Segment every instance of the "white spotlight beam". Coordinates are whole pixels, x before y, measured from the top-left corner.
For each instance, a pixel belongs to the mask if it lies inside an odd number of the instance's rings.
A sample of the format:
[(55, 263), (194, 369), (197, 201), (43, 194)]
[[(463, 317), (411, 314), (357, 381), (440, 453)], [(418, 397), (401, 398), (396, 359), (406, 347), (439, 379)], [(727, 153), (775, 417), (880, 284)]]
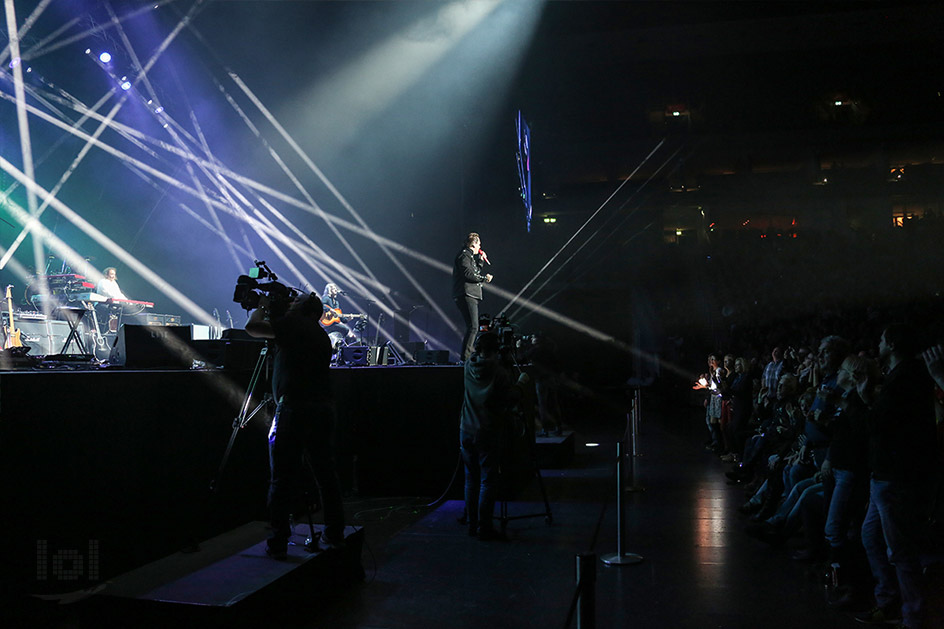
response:
[[(221, 84), (217, 81), (218, 88), (236, 112), (255, 136), (269, 152), (272, 158), (315, 210), (317, 215), (326, 222), (329, 228), (339, 240), (347, 246), (346, 241), (334, 225), (277, 152), (271, 146), (237, 103)], [(383, 308), (382, 300), (378, 297), (388, 297), (390, 292), (388, 288), (384, 290), (383, 295), (379, 296), (371, 294), (355, 277), (350, 268), (338, 263), (331, 257), (327, 255), (289, 221), (275, 208), (256, 193), (259, 200), (270, 212), (312, 247), (318, 251), (322, 259), (331, 265), (345, 277), (347, 283), (351, 284), (360, 293), (375, 298), (376, 302)], [(349, 247), (356, 260), (361, 264), (362, 268), (367, 268), (353, 249)], [(368, 272), (371, 284), (379, 285), (378, 279)], [(328, 277), (322, 277), (327, 281)]]
[[(19, 223), (41, 237), (49, 248), (53, 252), (74, 268), (82, 268), (87, 262), (84, 258), (36, 219), (30, 216), (28, 212), (19, 205), (10, 199), (6, 199), (5, 204), (14, 219)], [(18, 275), (17, 269), (24, 269), (14, 258), (11, 266)], [(93, 279), (99, 279), (102, 275), (96, 270)], [(40, 290), (40, 294), (49, 294), (49, 292)], [(41, 278), (45, 276), (37, 272), (37, 277)], [(27, 279), (29, 275), (27, 271), (23, 278)], [(46, 301), (43, 308), (46, 309)]]
[[(17, 34), (17, 41), (21, 41), (22, 39), (52, 0), (41, 0), (34, 9), (33, 11), (24, 22)], [(0, 66), (6, 63), (11, 54), (11, 42), (0, 53)], [(15, 57), (19, 54), (18, 52)]]
[[(618, 349), (623, 352), (631, 355), (638, 356), (648, 361), (659, 364), (667, 369), (689, 378), (689, 372), (663, 360), (656, 355), (645, 352), (626, 342), (621, 340), (610, 334), (587, 325), (580, 321), (574, 319), (519, 296), (515, 296), (516, 300), (521, 302), (527, 310), (568, 327), (589, 337), (603, 342)], [(487, 287), (488, 292), (497, 294), (508, 299), (514, 294), (490, 283)]]
[[(109, 23), (92, 28), (69, 37), (45, 48), (40, 48), (48, 42), (49, 38), (38, 43), (28, 50), (24, 52), (23, 60), (31, 60), (47, 54), (87, 37), (93, 35), (103, 32), (113, 27), (114, 23)], [(177, 0), (156, 0), (146, 6), (132, 11), (120, 17), (118, 21), (123, 22), (145, 12), (153, 11), (166, 4), (176, 1)], [(203, 4), (204, 0), (197, 0), (194, 6), (191, 10), (195, 7)]]
[[(54, 198), (62, 187), (66, 183), (93, 146), (93, 142), (109, 127), (111, 119), (115, 116), (123, 105), (125, 99), (121, 99), (113, 107), (106, 117), (95, 130), (91, 137), (83, 146), (76, 157), (50, 192), (50, 197)], [(28, 233), (28, 230), (24, 229), (0, 260), (0, 269), (2, 269)], [(44, 201), (34, 214), (38, 219), (48, 206), (48, 201)]]
[[(199, 0), (164, 40), (147, 62), (146, 66), (142, 67), (117, 18), (108, 6), (109, 12), (125, 43), (138, 71), (134, 84), (144, 80), (150, 92), (154, 92), (147, 78), (147, 73), (169, 46), (172, 41), (191, 20), (202, 0)], [(127, 91), (105, 118), (100, 120), (99, 126), (80, 151), (78, 155), (51, 193), (53, 198), (65, 183), (88, 152), (92, 145), (106, 128), (111, 127), (114, 118), (126, 102)], [(18, 236), (16, 241), (0, 260), (0, 270), (6, 264), (28, 232), (24, 231)], [(15, 86), (19, 85), (22, 90), (22, 71), (18, 62), (14, 66)], [(29, 163), (24, 156), (25, 172), (29, 178), (34, 179), (31, 150)], [(28, 197), (31, 201), (30, 205), (31, 213), (38, 216), (45, 210), (46, 202), (39, 210), (34, 210), (36, 196)], [(18, 54), (18, 43), (11, 40), (10, 49)], [(17, 108), (19, 117), (21, 95), (17, 94)], [(41, 242), (34, 242), (34, 255), (41, 255), (36, 253), (37, 247), (41, 247)], [(103, 97), (98, 103), (102, 103), (107, 99)], [(40, 267), (37, 256), (36, 267)], [(29, 138), (27, 129), (26, 139), (28, 143)], [(26, 116), (25, 108), (23, 114), (24, 120)], [(10, 17), (8, 12), (8, 27)], [(12, 0), (5, 0), (10, 4)], [(18, 79), (16, 72), (20, 73)]]
[[(11, 65), (13, 70), (17, 120), (23, 169), (26, 177), (30, 180), (34, 180), (34, 168), (28, 121), (18, 34), (13, 0), (5, 0), (5, 9), (6, 23), (9, 40), (9, 46), (12, 57)], [(34, 264), (37, 269), (41, 268), (45, 256), (42, 239), (37, 233), (33, 239)], [(37, 204), (35, 192), (27, 189), (27, 201), (30, 214), (35, 218), (37, 211)], [(41, 288), (46, 292), (45, 279), (41, 278)]]
[[(199, 185), (204, 205), (214, 225), (218, 231), (225, 234), (225, 229), (219, 217), (211, 203), (209, 203), (209, 198), (203, 186)], [(204, 150), (208, 157), (212, 157), (209, 145), (204, 135), (194, 112), (191, 110), (190, 114), (191, 119)], [(231, 257), (238, 269), (240, 261), (235, 248), (232, 239), (227, 236), (223, 240)], [(193, 170), (192, 165), (188, 163), (187, 169), (192, 178), (195, 183), (199, 183)]]
[[(610, 219), (608, 219), (596, 230), (573, 251), (563, 263), (557, 265), (555, 268), (531, 294), (535, 296), (564, 268), (601, 232), (604, 230)], [(653, 174), (653, 177), (659, 174), (662, 170), (678, 153), (681, 149), (679, 148), (666, 159)], [(652, 181), (652, 178), (648, 178), (642, 185), (630, 198), (630, 199)], [(520, 306), (509, 316), (513, 319), (515, 319), (517, 314), (523, 308)], [(608, 202), (629, 179), (626, 179), (607, 200)], [(592, 218), (592, 217), (580, 228), (582, 229), (587, 226)], [(607, 235), (613, 234), (612, 230), (606, 231)], [(559, 255), (563, 249), (562, 247), (555, 255)], [(626, 205), (625, 201), (618, 209), (620, 209)], [(634, 210), (630, 212), (630, 216), (636, 211)], [(512, 304), (510, 304), (504, 308), (507, 309)], [(545, 303), (549, 300), (546, 300), (542, 303)], [(567, 247), (566, 243), (563, 247)], [(633, 174), (635, 174), (635, 170)], [(602, 205), (600, 209), (602, 209)]]
[(19, 181), (36, 195), (48, 200), (54, 209), (133, 270), (163, 294), (169, 298), (203, 324), (212, 325), (215, 321), (212, 316), (121, 247), (63, 203), (50, 195), (47, 191), (5, 159), (0, 155), (0, 168)]
[[(460, 0), (446, 3), (418, 3), (430, 11), (411, 26), (380, 41), (364, 54), (337, 69), (334, 74), (303, 95), (306, 106), (319, 113), (319, 117), (325, 121), (318, 130), (319, 140), (331, 150), (343, 146), (360, 132), (364, 125), (384, 112), (396, 98), (408, 90), (464, 37), (501, 5), (501, 0), (479, 0), (472, 2)], [(338, 120), (344, 120), (344, 125), (333, 124)]]
[[(425, 289), (389, 250), (380, 236), (373, 232), (352, 206), (287, 132), (264, 105), (236, 74), (230, 73), (231, 78), (277, 130), (335, 197), (357, 222), (365, 235), (377, 245), (394, 265), (431, 306), (445, 321), (449, 322), (450, 318), (446, 315)], [(347, 241), (342, 239), (342, 241), (355, 258), (360, 260)], [(368, 274), (373, 277), (367, 266), (362, 263), (363, 267)], [(395, 308), (397, 304), (394, 299), (388, 295)]]
[[(153, 141), (167, 151), (203, 164), (211, 170), (287, 204), (317, 215), (320, 208), (313, 207), (291, 196), (220, 166), (199, 158), (160, 141)], [(450, 273), (451, 267), (438, 260), (409, 248), (397, 242), (368, 231), (355, 224), (335, 216), (323, 214), (324, 219), (360, 235), (379, 241), (392, 250), (401, 253), (439, 270)], [(165, 173), (100, 140), (93, 139), (92, 143), (99, 149), (117, 158), (131, 168), (139, 170), (196, 198), (203, 198), (200, 191), (190, 187)], [(43, 111), (27, 104), (28, 111), (36, 117), (77, 137), (87, 140), (92, 137), (85, 132), (62, 122)], [(230, 207), (224, 203), (211, 198), (209, 202), (219, 209), (229, 211)], [(7, 98), (6, 94), (0, 94), (0, 98)], [(147, 137), (142, 134), (136, 134), (140, 137)], [(101, 119), (101, 115), (92, 118)]]
[(269, 144), (258, 129), (251, 121), (242, 109), (218, 81), (217, 84), (226, 99), (250, 130), (268, 151), (270, 155), (283, 172), (315, 211), (316, 215), (323, 220), (334, 235), (368, 274), (373, 277), (366, 264), (359, 255), (332, 223), (327, 219), (325, 213), (277, 152)]
[(662, 146), (666, 139), (662, 139), (633, 171), (614, 191), (603, 203), (568, 240), (525, 285), (499, 312), (505, 312), (517, 301), (562, 252), (580, 233), (603, 209), (609, 202), (636, 173)]
[[(363, 228), (368, 229), (351, 206), (325, 175), (287, 132), (262, 102), (235, 73), (230, 72), (230, 77), (288, 143), (322, 182), (362, 226)], [(351, 245), (340, 233), (335, 231), (336, 235), (342, 244), (367, 273), (373, 277), (373, 274)]]

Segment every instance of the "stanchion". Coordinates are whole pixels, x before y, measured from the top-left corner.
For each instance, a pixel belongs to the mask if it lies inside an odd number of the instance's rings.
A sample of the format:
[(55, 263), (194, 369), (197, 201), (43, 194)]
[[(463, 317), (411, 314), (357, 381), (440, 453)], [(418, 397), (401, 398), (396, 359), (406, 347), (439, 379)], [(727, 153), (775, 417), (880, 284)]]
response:
[(616, 472), (617, 480), (617, 525), (618, 529), (617, 550), (615, 554), (604, 555), (601, 559), (606, 565), (625, 565), (638, 563), (643, 560), (643, 556), (633, 553), (623, 552), (623, 545), (625, 532), (624, 517), (623, 496), (624, 490), (623, 485), (622, 462), (623, 456), (621, 442), (617, 442), (617, 468)]
[(627, 427), (626, 434), (628, 434), (631, 441), (630, 453), (629, 484), (625, 489), (626, 492), (640, 492), (645, 491), (645, 488), (637, 482), (636, 465), (636, 459), (642, 456), (638, 449), (638, 431), (640, 415), (641, 401), (641, 390), (635, 387), (631, 410), (627, 417)]
[(595, 605), (596, 553), (581, 553), (576, 556), (576, 578), (578, 586), (578, 597), (576, 623), (577, 629), (595, 629)]

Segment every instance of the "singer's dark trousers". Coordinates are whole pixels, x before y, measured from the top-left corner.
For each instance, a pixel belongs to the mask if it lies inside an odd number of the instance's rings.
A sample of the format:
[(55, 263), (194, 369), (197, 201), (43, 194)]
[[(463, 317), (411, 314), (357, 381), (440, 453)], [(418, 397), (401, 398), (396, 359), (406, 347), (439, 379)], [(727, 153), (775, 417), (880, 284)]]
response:
[(479, 306), (479, 299), (466, 295), (462, 297), (455, 297), (454, 300), (462, 316), (466, 326), (466, 331), (460, 349), (460, 357), (462, 361), (466, 361), (472, 353), (475, 337), (478, 330)]

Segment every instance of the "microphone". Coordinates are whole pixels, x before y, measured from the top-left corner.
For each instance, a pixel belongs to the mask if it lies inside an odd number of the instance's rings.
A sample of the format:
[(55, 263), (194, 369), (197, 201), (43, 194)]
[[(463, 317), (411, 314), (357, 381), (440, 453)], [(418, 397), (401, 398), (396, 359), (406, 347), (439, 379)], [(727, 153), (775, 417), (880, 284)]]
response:
[(483, 260), (486, 264), (490, 265), (490, 263), (485, 252), (486, 251), (479, 249), (479, 253)]
[(222, 327), (222, 324), (219, 312), (215, 307), (213, 310), (213, 314), (218, 326)]
[(338, 291), (337, 294), (340, 295), (347, 295), (346, 291)]

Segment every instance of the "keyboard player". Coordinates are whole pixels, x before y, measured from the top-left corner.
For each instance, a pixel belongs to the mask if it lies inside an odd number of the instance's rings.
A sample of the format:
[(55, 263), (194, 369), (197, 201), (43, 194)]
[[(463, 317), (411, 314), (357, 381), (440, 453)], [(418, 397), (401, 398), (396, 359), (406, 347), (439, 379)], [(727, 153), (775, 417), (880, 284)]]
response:
[(117, 281), (117, 273), (115, 267), (108, 267), (103, 271), (103, 276), (96, 286), (95, 292), (109, 299), (128, 299), (122, 292)]
[(122, 307), (111, 300), (118, 299), (128, 299), (121, 290), (117, 280), (117, 272), (115, 267), (106, 267), (103, 272), (103, 278), (96, 284), (95, 292), (109, 300), (96, 306), (99, 311), (97, 324), (103, 334), (116, 333), (120, 324), (122, 312)]

